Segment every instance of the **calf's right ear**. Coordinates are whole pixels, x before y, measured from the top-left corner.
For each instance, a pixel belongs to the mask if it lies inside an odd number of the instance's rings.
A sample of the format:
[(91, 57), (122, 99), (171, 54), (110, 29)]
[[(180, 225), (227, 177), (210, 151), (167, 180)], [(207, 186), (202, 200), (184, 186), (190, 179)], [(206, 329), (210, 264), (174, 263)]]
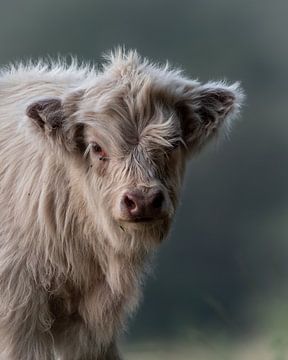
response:
[(50, 133), (55, 132), (61, 128), (63, 124), (65, 118), (61, 100), (58, 98), (47, 98), (45, 99), (37, 100), (28, 106), (26, 110), (26, 114), (33, 122), (39, 129), (46, 133)]
[(37, 99), (26, 107), (26, 115), (38, 133), (45, 135), (43, 140), (47, 140), (47, 143), (61, 147), (70, 153), (76, 153), (83, 155), (86, 148), (84, 133), (84, 124), (78, 121), (76, 114), (79, 108), (85, 90), (79, 89), (63, 97), (63, 99), (56, 97)]
[(39, 133), (44, 135), (47, 140), (51, 140), (52, 143), (60, 145), (70, 152), (72, 151), (76, 151), (83, 147), (83, 133), (84, 125), (80, 122), (78, 122), (75, 115), (79, 108), (79, 104), (85, 91), (81, 89), (66, 95), (63, 99), (56, 97), (37, 99), (26, 107), (26, 114), (35, 129), (37, 129)]

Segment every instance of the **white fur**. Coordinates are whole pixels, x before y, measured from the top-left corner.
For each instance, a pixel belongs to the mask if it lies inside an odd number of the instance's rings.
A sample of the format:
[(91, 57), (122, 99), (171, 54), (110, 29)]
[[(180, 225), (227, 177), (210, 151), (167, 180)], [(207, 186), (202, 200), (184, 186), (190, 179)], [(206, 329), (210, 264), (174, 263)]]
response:
[[(97, 359), (112, 360), (120, 359), (115, 343), (119, 330), (123, 329), (125, 317), (133, 312), (138, 302), (142, 278), (149, 256), (167, 234), (176, 208), (187, 156), (200, 148), (224, 125), (228, 126), (239, 110), (243, 96), (238, 84), (210, 83), (203, 85), (184, 77), (181, 71), (149, 63), (135, 52), (116, 51), (109, 56), (102, 70), (96, 71), (94, 66), (78, 65), (74, 59), (69, 66), (61, 61), (18, 64), (2, 69), (0, 77), (0, 328), (1, 350), (7, 352), (6, 360), (53, 360), (57, 354), (63, 360)], [(119, 223), (121, 195), (134, 186), (145, 190), (157, 185), (164, 193), (167, 217), (163, 221), (147, 225)], [(43, 128), (37, 126), (37, 121), (25, 115), (28, 106), (48, 98), (61, 99), (61, 107), (54, 112), (48, 107), (41, 116), (46, 122)], [(108, 153), (107, 159), (100, 161), (93, 157), (90, 141), (100, 140)], [(55, 130), (48, 123), (57, 117), (64, 116), (60, 128)], [(81, 140), (86, 147), (82, 153), (80, 147)]]

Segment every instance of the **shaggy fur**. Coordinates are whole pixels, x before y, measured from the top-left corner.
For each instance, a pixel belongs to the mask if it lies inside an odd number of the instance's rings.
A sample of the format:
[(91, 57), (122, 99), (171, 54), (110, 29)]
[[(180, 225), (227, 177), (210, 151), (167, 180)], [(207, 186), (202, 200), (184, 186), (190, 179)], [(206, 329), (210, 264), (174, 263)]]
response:
[[(222, 129), (229, 127), (230, 121), (238, 112), (242, 99), (242, 94), (238, 84), (229, 86), (222, 82), (203, 84), (185, 78), (180, 71), (150, 63), (135, 52), (116, 51), (108, 57), (101, 70), (86, 66), (79, 66), (74, 62), (68, 66), (62, 63), (45, 63), (11, 66), (3, 69), (0, 75), (0, 338), (3, 360), (113, 360), (120, 359), (115, 342), (127, 316), (132, 313), (138, 302), (143, 272), (149, 256), (167, 234), (176, 208), (186, 161), (189, 155), (197, 152)], [(137, 188), (144, 193), (156, 187), (163, 194), (162, 217), (154, 221), (144, 222), (129, 221), (121, 203), (124, 192)]]

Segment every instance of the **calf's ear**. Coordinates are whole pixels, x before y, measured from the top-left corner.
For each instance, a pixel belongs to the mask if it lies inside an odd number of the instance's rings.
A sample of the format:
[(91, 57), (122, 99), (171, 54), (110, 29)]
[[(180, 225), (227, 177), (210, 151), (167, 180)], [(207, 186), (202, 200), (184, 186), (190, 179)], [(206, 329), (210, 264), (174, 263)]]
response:
[(75, 151), (82, 150), (83, 146), (84, 137), (83, 133), (84, 125), (77, 121), (77, 117), (75, 116), (79, 108), (79, 105), (85, 90), (78, 90), (67, 95), (62, 99), (57, 97), (37, 99), (26, 108), (26, 114), (28, 118), (32, 123), (33, 127), (43, 134), (47, 140), (50, 139), (50, 143), (59, 145), (65, 148), (69, 151)]
[(183, 90), (181, 99), (176, 104), (177, 110), (180, 116), (183, 134), (183, 138), (188, 148), (191, 152), (198, 151), (210, 140), (222, 131), (228, 131), (231, 123), (239, 112), (244, 96), (239, 84), (239, 82), (229, 86), (222, 82), (216, 83), (211, 82), (203, 85), (195, 84), (190, 87), (186, 84)]
[(28, 106), (26, 110), (26, 114), (33, 122), (37, 127), (45, 132), (52, 133), (50, 132), (55, 132), (62, 127), (64, 119), (64, 113), (61, 100), (58, 98), (49, 98), (45, 99), (37, 100)]

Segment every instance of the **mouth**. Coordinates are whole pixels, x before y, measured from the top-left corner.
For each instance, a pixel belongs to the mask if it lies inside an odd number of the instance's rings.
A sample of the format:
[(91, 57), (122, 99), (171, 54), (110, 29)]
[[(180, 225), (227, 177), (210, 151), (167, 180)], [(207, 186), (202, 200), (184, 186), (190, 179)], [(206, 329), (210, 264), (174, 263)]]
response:
[(130, 225), (137, 224), (141, 224), (146, 225), (144, 224), (150, 225), (159, 224), (157, 223), (162, 222), (166, 219), (163, 217), (156, 218), (154, 217), (136, 217), (131, 219), (127, 218), (123, 219), (119, 219), (121, 224), (125, 225), (126, 224), (132, 224)]
[(141, 217), (137, 218), (131, 219), (125, 221), (125, 222), (134, 223), (148, 223), (155, 222), (156, 220), (155, 218), (149, 217), (142, 217), (140, 218)]
[(118, 219), (118, 225), (121, 232), (130, 234), (131, 232), (139, 235), (141, 240), (141, 236), (146, 236), (153, 242), (160, 243), (164, 239), (167, 234), (169, 230), (170, 220), (168, 215), (164, 217), (144, 217), (126, 218)]

